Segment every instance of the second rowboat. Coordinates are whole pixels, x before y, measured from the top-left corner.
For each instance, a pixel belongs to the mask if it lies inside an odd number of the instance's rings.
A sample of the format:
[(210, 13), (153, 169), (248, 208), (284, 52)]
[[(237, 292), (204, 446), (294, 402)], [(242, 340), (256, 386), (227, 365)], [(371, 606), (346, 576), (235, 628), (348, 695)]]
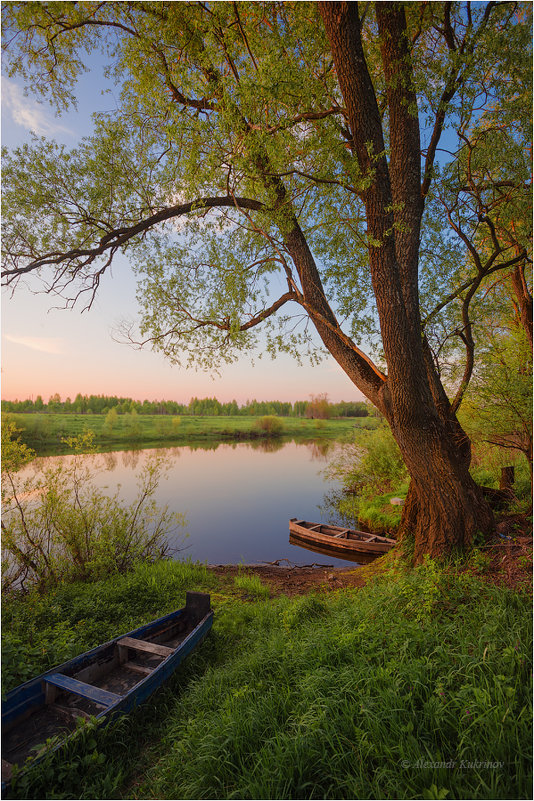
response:
[(395, 540), (382, 536), (329, 524), (315, 523), (295, 518), (289, 521), (290, 542), (308, 549), (356, 562), (368, 561), (386, 553), (394, 547)]

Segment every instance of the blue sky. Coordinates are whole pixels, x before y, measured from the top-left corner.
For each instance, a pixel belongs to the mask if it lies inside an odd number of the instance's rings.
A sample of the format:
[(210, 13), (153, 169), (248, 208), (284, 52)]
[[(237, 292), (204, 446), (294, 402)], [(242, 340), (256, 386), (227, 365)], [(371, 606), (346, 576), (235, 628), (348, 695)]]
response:
[[(140, 351), (114, 341), (112, 333), (123, 319), (135, 319), (137, 315), (136, 282), (126, 260), (120, 257), (103, 280), (96, 300), (90, 311), (81, 313), (81, 307), (70, 310), (61, 309), (61, 299), (32, 292), (36, 284), (19, 285), (14, 295), (4, 292), (2, 298), (2, 398), (11, 400), (42, 395), (45, 401), (56, 391), (64, 398), (82, 394), (104, 394), (153, 399), (170, 399), (186, 402), (193, 396), (217, 396), (221, 401), (254, 399), (263, 400), (276, 399), (293, 401), (326, 392), (332, 401), (362, 399), (362, 395), (332, 359), (328, 357), (320, 366), (299, 365), (290, 357), (282, 356), (273, 361), (267, 355), (251, 364), (248, 356), (236, 364), (222, 367), (219, 376), (172, 366), (160, 355), (148, 349)], [(2, 81), (2, 144), (10, 149), (30, 140), (30, 131), (55, 139), (71, 147), (92, 128), (91, 113), (114, 107), (113, 94), (102, 94), (103, 79), (100, 65), (95, 60), (90, 71), (82, 77), (77, 91), (79, 108), (58, 118), (47, 103), (39, 103), (30, 95), (26, 96), (21, 81), (4, 77)]]

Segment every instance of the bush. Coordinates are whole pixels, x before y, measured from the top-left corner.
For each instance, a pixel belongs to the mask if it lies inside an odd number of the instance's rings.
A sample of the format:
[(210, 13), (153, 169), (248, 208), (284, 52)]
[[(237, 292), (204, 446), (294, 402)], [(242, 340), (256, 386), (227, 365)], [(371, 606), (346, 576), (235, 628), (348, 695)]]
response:
[(282, 420), (276, 416), (272, 415), (264, 416), (255, 421), (253, 428), (254, 431), (264, 436), (280, 436), (284, 429), (284, 424)]
[(35, 586), (41, 589), (66, 581), (99, 579), (107, 575), (125, 572), (137, 563), (165, 557), (169, 554), (168, 536), (185, 523), (182, 516), (157, 507), (153, 497), (165, 465), (163, 459), (155, 457), (138, 476), (138, 495), (133, 505), (127, 506), (118, 498), (118, 491), (110, 498), (93, 485), (94, 472), (81, 457), (81, 452), (91, 447), (92, 433), (71, 439), (67, 444), (78, 452), (63, 466), (46, 466), (30, 476), (20, 474), (19, 469), (31, 457), (31, 452), (13, 438), (15, 431), (13, 426), (6, 426), (1, 433), (4, 456), (2, 467), (3, 545), (2, 588)]
[(389, 428), (383, 425), (374, 430), (357, 430), (354, 443), (343, 444), (324, 471), (328, 478), (337, 480), (342, 484), (343, 492), (332, 494), (330, 503), (349, 525), (362, 523), (374, 529), (391, 533), (398, 527), (401, 517), (401, 508), (390, 504), (391, 497), (396, 496), (405, 497), (408, 487), (408, 474), (398, 447)]
[(346, 444), (339, 450), (326, 469), (327, 476), (339, 480), (347, 491), (356, 492), (363, 495), (388, 493), (405, 480), (408, 474), (399, 449), (388, 426), (381, 426), (374, 430), (357, 430), (354, 444)]
[(357, 443), (366, 450), (361, 466), (361, 482), (367, 485), (371, 485), (375, 488), (380, 488), (385, 491), (394, 484), (405, 479), (408, 474), (401, 455), (400, 450), (388, 426), (383, 426), (371, 432), (366, 431), (358, 432)]

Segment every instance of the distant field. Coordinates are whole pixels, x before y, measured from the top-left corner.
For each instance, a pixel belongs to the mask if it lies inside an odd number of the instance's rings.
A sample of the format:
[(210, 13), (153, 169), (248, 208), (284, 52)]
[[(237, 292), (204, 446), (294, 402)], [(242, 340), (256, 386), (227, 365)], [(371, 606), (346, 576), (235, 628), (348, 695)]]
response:
[[(38, 414), (10, 414), (6, 416), (21, 430), (21, 439), (40, 453), (67, 452), (68, 448), (62, 440), (92, 429), (97, 447), (106, 448), (113, 445), (145, 445), (163, 443), (176, 444), (207, 440), (218, 441), (248, 439), (267, 436), (257, 429), (258, 417), (230, 417), (186, 416), (176, 417), (161, 415), (119, 415), (111, 426), (104, 415)], [(343, 418), (327, 420), (289, 418), (279, 418), (284, 426), (278, 436), (294, 439), (309, 439), (314, 438), (347, 439), (355, 428), (376, 428), (380, 420), (373, 417)]]

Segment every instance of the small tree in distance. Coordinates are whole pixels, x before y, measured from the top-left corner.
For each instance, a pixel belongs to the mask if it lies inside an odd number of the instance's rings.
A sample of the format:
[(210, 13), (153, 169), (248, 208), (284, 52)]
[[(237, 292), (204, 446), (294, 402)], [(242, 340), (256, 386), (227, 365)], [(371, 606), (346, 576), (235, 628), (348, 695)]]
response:
[(327, 393), (316, 395), (317, 396), (312, 395), (306, 410), (306, 416), (313, 419), (329, 419), (331, 416), (331, 406), (329, 403)]

